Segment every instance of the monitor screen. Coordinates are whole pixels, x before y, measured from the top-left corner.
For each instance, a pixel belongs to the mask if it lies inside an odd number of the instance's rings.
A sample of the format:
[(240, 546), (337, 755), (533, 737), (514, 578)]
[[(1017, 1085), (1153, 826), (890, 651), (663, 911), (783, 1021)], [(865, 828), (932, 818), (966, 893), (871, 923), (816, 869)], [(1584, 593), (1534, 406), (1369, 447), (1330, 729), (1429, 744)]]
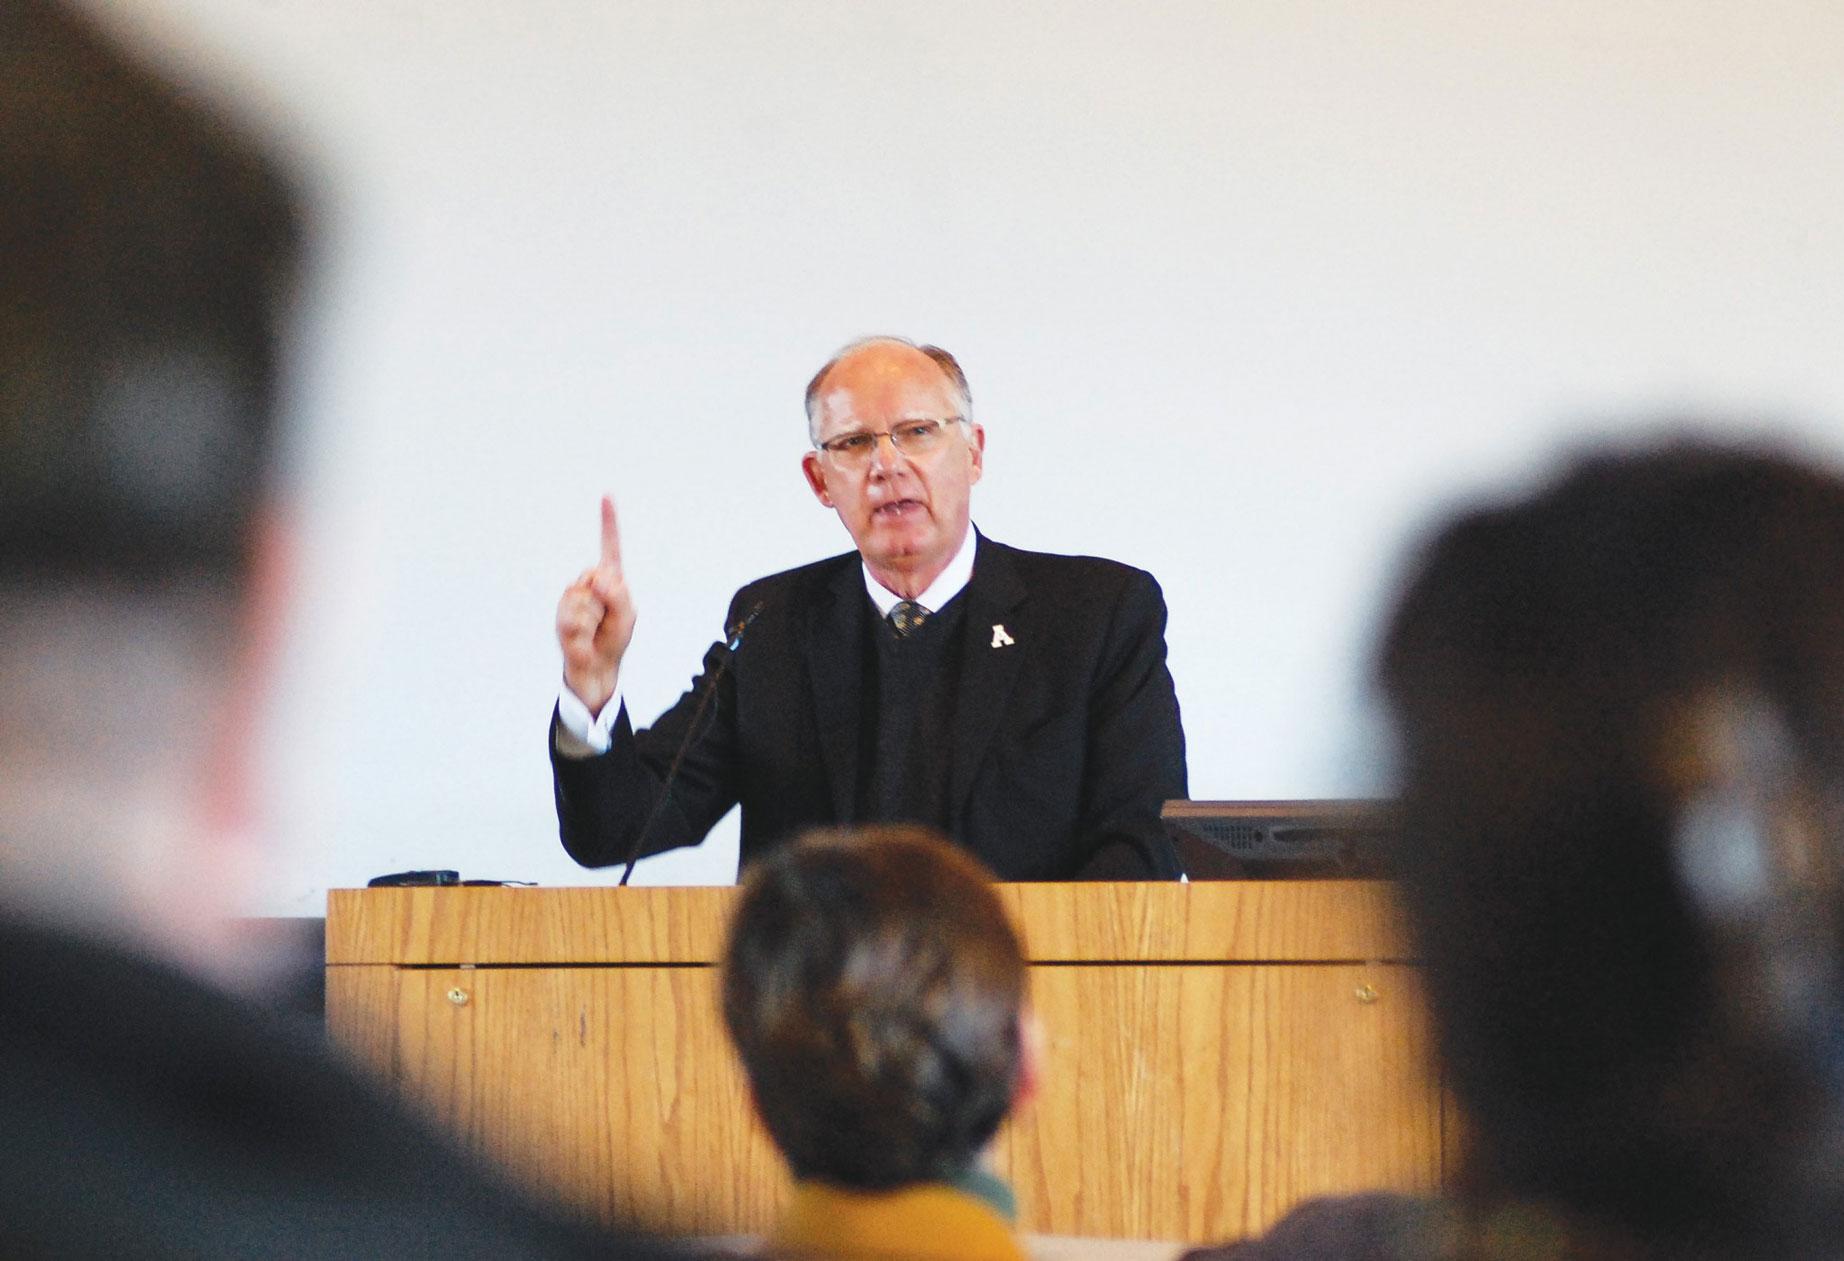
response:
[(1178, 850), (1180, 862), (1190, 880), (1331, 878), (1388, 879), (1395, 873), (1394, 853), (1400, 839), (1391, 802), (1384, 800), (1325, 799), (1281, 801), (1167, 801), (1161, 819)]

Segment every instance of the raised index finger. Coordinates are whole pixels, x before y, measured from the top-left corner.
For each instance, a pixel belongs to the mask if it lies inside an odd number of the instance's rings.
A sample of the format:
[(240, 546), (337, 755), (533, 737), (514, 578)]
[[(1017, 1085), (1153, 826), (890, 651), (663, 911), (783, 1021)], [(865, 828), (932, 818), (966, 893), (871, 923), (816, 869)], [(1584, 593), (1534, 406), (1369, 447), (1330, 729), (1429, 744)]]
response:
[(611, 496), (604, 495), (601, 501), (601, 563), (614, 569), (619, 572), (621, 565), (620, 542), (616, 512)]

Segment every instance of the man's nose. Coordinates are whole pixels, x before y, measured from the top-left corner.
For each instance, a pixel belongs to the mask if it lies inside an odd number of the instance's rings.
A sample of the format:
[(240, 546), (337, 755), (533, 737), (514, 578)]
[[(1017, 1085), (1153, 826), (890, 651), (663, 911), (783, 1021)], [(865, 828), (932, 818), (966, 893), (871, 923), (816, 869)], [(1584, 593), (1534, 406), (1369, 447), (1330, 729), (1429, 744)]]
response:
[(891, 434), (886, 432), (873, 435), (873, 444), (870, 459), (870, 467), (872, 472), (886, 475), (897, 468), (907, 464), (907, 457), (898, 449)]

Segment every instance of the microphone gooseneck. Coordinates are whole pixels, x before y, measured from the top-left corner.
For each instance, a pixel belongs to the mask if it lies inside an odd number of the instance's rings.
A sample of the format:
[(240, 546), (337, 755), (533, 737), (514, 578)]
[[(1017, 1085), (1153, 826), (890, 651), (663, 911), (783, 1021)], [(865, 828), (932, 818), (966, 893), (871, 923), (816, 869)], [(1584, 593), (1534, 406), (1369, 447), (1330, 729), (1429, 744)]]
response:
[(617, 887), (627, 887), (650, 832), (669, 801), (671, 789), (685, 757), (701, 733), (699, 724), (715, 693), (718, 685), (743, 641), (745, 632), (765, 607), (765, 601), (758, 601), (728, 629), (721, 659), (704, 686), (684, 736), (662, 780), (659, 796), (654, 807), (637, 833), (624, 862), (624, 870)]

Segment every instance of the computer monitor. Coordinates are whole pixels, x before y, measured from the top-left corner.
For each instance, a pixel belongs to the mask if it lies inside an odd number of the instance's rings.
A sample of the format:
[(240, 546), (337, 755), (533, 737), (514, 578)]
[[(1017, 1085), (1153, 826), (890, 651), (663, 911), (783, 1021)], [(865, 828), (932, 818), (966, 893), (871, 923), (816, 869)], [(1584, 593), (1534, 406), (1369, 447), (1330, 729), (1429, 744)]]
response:
[(1190, 880), (1342, 878), (1355, 879), (1387, 879), (1395, 875), (1395, 853), (1401, 839), (1390, 800), (1324, 799), (1277, 801), (1166, 801), (1161, 813), (1162, 821), (1178, 850), (1180, 862)]

